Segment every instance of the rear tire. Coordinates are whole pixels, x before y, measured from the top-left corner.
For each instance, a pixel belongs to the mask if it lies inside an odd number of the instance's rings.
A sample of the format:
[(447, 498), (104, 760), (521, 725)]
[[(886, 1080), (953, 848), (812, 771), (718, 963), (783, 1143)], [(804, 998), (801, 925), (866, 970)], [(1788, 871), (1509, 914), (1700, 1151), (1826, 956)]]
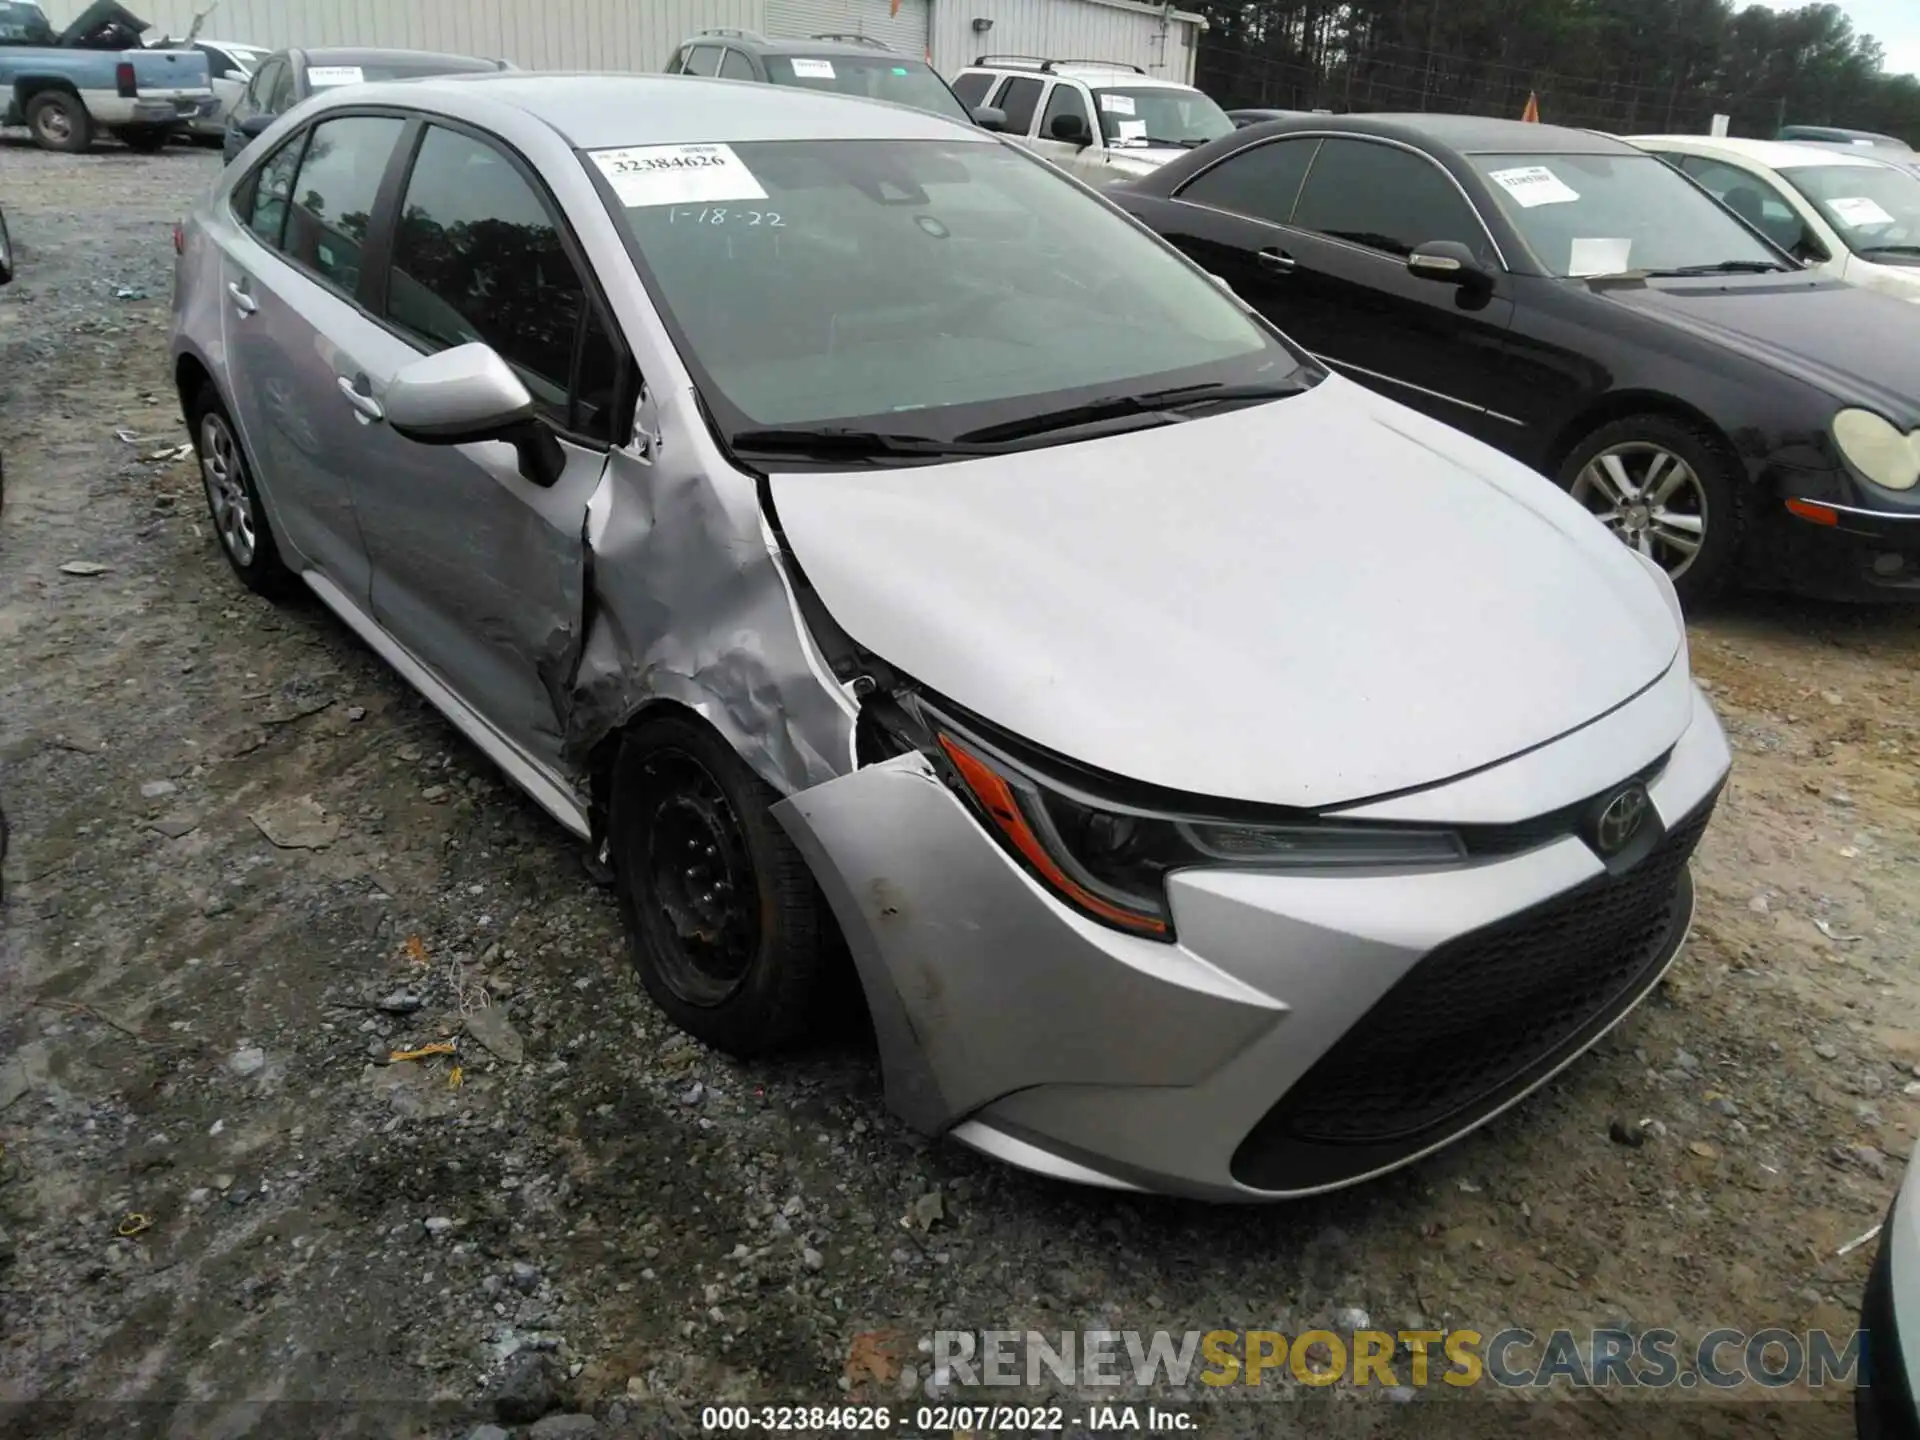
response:
[(650, 996), (677, 1026), (708, 1045), (747, 1058), (789, 1046), (809, 1031), (826, 986), (832, 926), (808, 865), (768, 809), (780, 799), (713, 730), (689, 716), (664, 714), (640, 720), (623, 739), (613, 779), (609, 845), (632, 959)]
[(294, 592), (296, 577), (282, 560), (236, 428), (211, 382), (206, 383), (196, 397), (190, 419), (195, 450), (215, 531), (224, 554), (237, 576), (251, 591), (276, 600)]
[(1696, 605), (1719, 595), (1734, 578), (1746, 521), (1748, 494), (1735, 457), (1714, 432), (1676, 417), (1652, 412), (1628, 416), (1599, 427), (1579, 442), (1560, 468), (1558, 481), (1623, 541), (1661, 564), (1685, 605)]
[(130, 149), (143, 153), (156, 153), (164, 148), (170, 138), (170, 132), (160, 128), (141, 127), (126, 129), (118, 132), (118, 138)]
[(93, 136), (93, 120), (76, 94), (64, 91), (43, 91), (27, 103), (25, 119), (35, 141), (43, 149), (64, 153), (84, 153), (91, 147)]

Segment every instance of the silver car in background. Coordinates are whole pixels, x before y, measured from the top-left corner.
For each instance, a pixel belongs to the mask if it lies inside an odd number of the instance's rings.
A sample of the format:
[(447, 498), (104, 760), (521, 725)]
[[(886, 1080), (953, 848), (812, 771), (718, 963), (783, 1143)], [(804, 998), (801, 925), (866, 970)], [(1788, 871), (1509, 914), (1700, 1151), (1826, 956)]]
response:
[(1083, 186), (993, 135), (908, 109), (794, 89), (688, 78), (508, 74), (354, 86), (303, 103), (249, 146), (184, 225), (174, 304), (174, 371), (228, 560), (259, 591), (312, 590), (612, 872), (641, 980), (667, 1015), (708, 1044), (751, 1055), (809, 1036), (849, 952), (876, 1031), (889, 1105), (911, 1125), (1059, 1178), (1225, 1199), (1275, 1198), (1345, 1185), (1411, 1161), (1489, 1119), (1567, 1064), (1645, 996), (1679, 952), (1693, 913), (1688, 864), (1730, 765), (1722, 730), (1690, 678), (1685, 632), (1669, 582), (1545, 479), (1472, 440), (1325, 371), (1206, 275)]

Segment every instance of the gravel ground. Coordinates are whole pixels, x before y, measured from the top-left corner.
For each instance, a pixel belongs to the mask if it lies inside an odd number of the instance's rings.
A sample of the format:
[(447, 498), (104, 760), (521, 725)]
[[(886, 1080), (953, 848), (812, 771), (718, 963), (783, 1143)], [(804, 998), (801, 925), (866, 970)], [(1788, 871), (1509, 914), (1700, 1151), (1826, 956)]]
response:
[[(0, 139), (0, 189), (22, 273), (1, 295), (0, 790), (11, 825), (0, 939), (0, 1401), (148, 1403), (125, 1411), (194, 1435), (286, 1430), (289, 1412), (241, 1402), (320, 1401), (330, 1426), (452, 1435), (557, 1409), (537, 1434), (692, 1432), (703, 1402), (892, 1399), (922, 1393), (932, 1377), (912, 1342), (936, 1327), (1203, 1329), (1353, 1323), (1356, 1307), (1387, 1328), (1661, 1326), (1851, 1330), (1871, 1249), (1838, 1250), (1881, 1218), (1920, 1120), (1916, 852), (1920, 616), (1743, 600), (1694, 626), (1695, 656), (1738, 750), (1734, 780), (1697, 862), (1702, 902), (1691, 950), (1645, 1007), (1547, 1090), (1443, 1155), (1362, 1190), (1278, 1208), (1230, 1209), (1077, 1191), (909, 1135), (883, 1109), (873, 1057), (852, 1042), (771, 1065), (738, 1065), (678, 1035), (649, 1007), (624, 962), (615, 909), (565, 837), (316, 604), (274, 608), (239, 589), (217, 553), (191, 463), (164, 457), (183, 438), (164, 358), (172, 222), (218, 166), (206, 152), (61, 158)], [(1570, 1434), (1849, 1435), (1847, 1394), (1793, 1390), (1711, 1406), (1674, 1390), (1651, 1402), (1552, 1392), (1529, 1427)], [(1420, 1431), (1503, 1432), (1517, 1397), (1342, 1390), (1312, 1415), (1234, 1394), (1160, 1394), (1205, 1405), (1204, 1434)], [(98, 1432), (79, 1412), (38, 1408), (32, 1429)], [(459, 1053), (388, 1064), (389, 1053), (458, 1038)], [(873, 1333), (900, 1337), (900, 1364), (872, 1361)]]

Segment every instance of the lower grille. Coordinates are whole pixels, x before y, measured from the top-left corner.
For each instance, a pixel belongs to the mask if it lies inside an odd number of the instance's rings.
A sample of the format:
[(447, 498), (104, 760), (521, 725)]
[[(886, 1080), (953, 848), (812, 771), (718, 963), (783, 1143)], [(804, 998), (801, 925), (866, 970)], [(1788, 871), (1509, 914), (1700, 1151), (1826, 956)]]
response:
[(1637, 1000), (1679, 942), (1692, 905), (1686, 866), (1713, 812), (1711, 800), (1674, 828), (1643, 860), (1621, 876), (1606, 876), (1438, 948), (1421, 960), (1295, 1084), (1242, 1141), (1231, 1168), (1237, 1180), (1259, 1188), (1299, 1188), (1364, 1174), (1435, 1143), (1520, 1093)]

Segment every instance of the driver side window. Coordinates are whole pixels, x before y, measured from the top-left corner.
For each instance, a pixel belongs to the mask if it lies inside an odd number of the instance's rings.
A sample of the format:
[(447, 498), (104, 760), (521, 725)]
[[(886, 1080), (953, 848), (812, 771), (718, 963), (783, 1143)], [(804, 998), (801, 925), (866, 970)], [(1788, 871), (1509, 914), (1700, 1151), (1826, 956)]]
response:
[(1681, 167), (1727, 208), (1780, 247), (1801, 258), (1830, 259), (1792, 205), (1769, 181), (1736, 167), (1702, 157), (1688, 156), (1681, 161)]
[(286, 72), (286, 62), (278, 56), (266, 62), (256, 73), (246, 91), (244, 109), (265, 112), (267, 108), (267, 100), (280, 76)]
[(1039, 132), (1040, 139), (1061, 139), (1054, 132), (1055, 121), (1063, 117), (1072, 117), (1078, 120), (1078, 137), (1091, 138), (1091, 124), (1085, 101), (1077, 85), (1069, 81), (1057, 81), (1049, 94)]
[(1486, 249), (1487, 239), (1470, 206), (1448, 175), (1426, 156), (1385, 144), (1342, 138), (1325, 139), (1302, 184), (1291, 221), (1294, 226), (1403, 259), (1419, 246), (1438, 241), (1457, 241), (1478, 255)]

